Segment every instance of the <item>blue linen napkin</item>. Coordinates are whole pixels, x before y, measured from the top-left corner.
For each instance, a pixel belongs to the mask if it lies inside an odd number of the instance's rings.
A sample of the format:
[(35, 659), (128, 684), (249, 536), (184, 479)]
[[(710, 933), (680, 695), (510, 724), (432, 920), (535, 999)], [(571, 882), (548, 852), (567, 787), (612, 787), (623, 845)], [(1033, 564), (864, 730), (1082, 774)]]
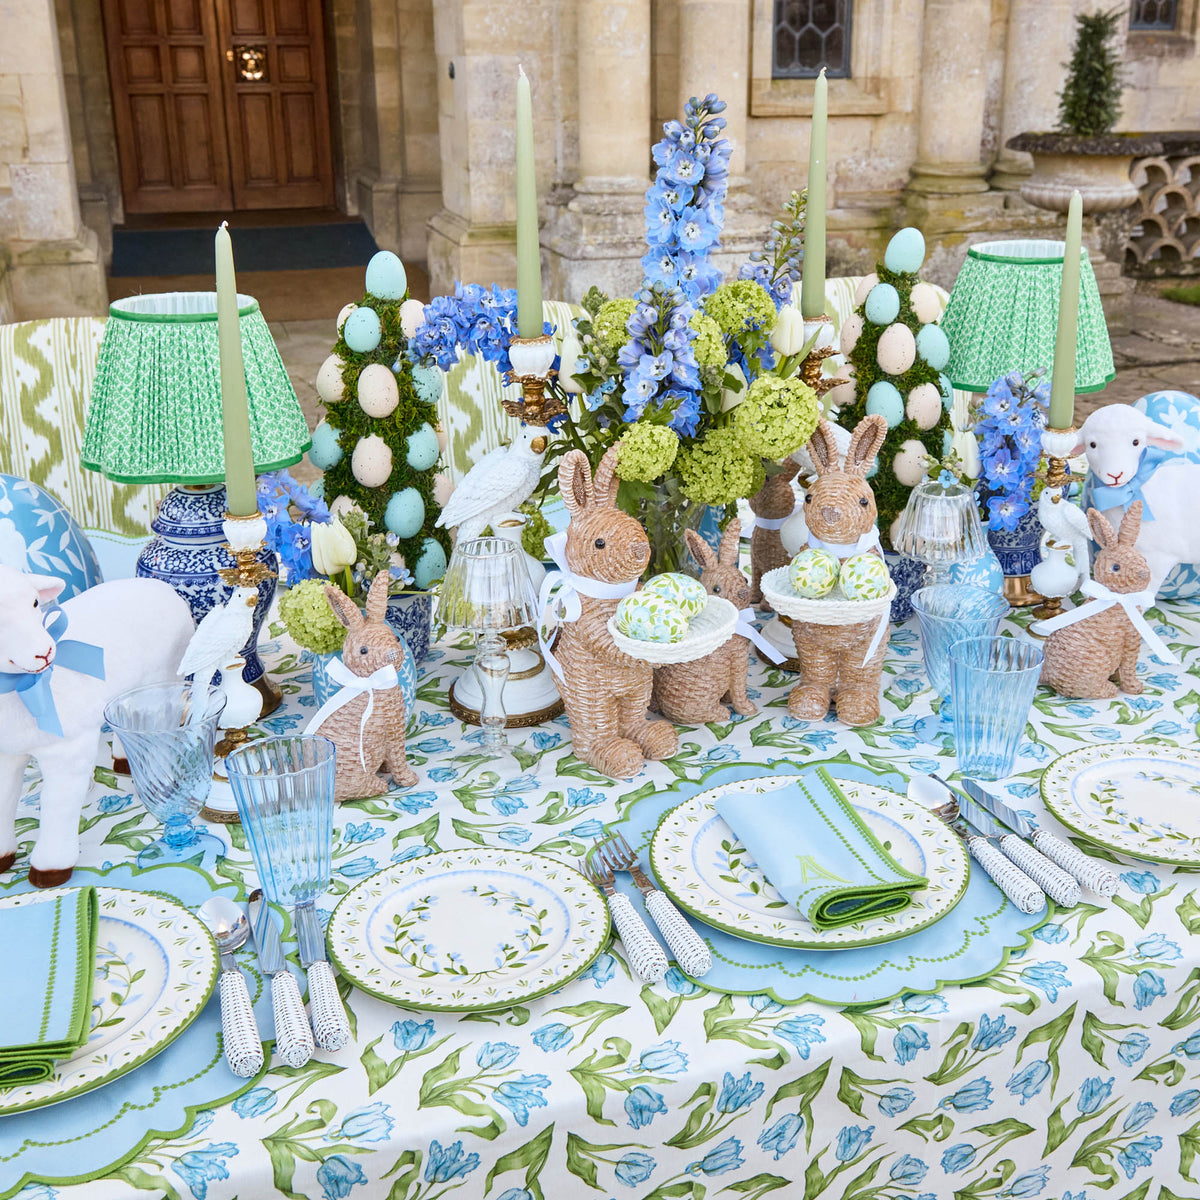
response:
[(58, 1059), (69, 1057), (87, 1043), (90, 1032), (97, 926), (97, 901), (94, 887), (84, 887), (0, 910), (0, 1025), (0, 1089), (49, 1078)]
[(818, 929), (829, 929), (900, 912), (910, 904), (914, 892), (929, 885), (926, 878), (912, 874), (893, 860), (866, 825), (824, 768), (797, 777), (795, 782), (772, 792), (727, 794), (718, 800), (715, 807), (780, 894)]

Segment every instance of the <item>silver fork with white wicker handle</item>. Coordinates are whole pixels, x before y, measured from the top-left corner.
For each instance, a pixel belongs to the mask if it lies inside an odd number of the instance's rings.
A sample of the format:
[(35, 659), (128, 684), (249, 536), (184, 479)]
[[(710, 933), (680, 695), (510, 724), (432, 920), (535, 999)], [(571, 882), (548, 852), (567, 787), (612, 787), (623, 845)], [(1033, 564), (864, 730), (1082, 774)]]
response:
[(664, 951), (635, 910), (629, 898), (616, 889), (613, 872), (602, 864), (589, 863), (586, 858), (580, 860), (580, 870), (590, 881), (604, 892), (615, 927), (632, 971), (642, 980), (652, 982), (662, 979), (668, 970), (669, 964)]
[(338, 990), (335, 976), (326, 956), (324, 934), (314, 905), (297, 905), (293, 910), (300, 956), (307, 973), (311, 1020), (316, 1043), (324, 1051), (335, 1052), (341, 1049), (349, 1042), (351, 1035), (348, 1019)]
[(619, 831), (593, 849), (609, 870), (628, 872), (642, 896), (647, 910), (673, 953), (680, 968), (687, 975), (695, 978), (705, 975), (712, 967), (712, 957), (708, 947), (667, 896), (652, 883), (642, 870), (638, 856)]

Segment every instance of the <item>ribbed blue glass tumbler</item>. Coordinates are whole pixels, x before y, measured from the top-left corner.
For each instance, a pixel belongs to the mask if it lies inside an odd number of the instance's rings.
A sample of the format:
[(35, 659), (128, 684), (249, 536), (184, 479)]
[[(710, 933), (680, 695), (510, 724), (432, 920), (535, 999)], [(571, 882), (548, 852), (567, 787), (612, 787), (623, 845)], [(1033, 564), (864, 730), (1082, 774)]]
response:
[(330, 881), (334, 801), (335, 745), (322, 736), (284, 736), (252, 741), (234, 751), (225, 759), (228, 775), (261, 886), (270, 902), (284, 907), (311, 906), (327, 889)]
[(1018, 749), (1025, 730), (1044, 659), (1043, 649), (1034, 643), (1006, 637), (976, 637), (952, 642), (949, 651), (955, 746), (961, 775), (989, 781), (1006, 778), (1013, 772)]
[(940, 696), (939, 716), (944, 723), (949, 724), (951, 712), (951, 690), (949, 648), (952, 643), (965, 638), (993, 636), (1004, 616), (1010, 612), (1010, 604), (997, 594), (973, 585), (940, 584), (923, 587), (912, 594), (911, 604), (918, 617), (924, 661), (931, 684)]
[(180, 682), (142, 686), (117, 695), (105, 706), (104, 719), (118, 736), (128, 761), (135, 789), (145, 808), (165, 826), (163, 836), (140, 851), (137, 865), (144, 867), (164, 862), (197, 861), (207, 868), (227, 852), (223, 840), (198, 829), (194, 823), (211, 790), (217, 724), (225, 705), (225, 693), (211, 686)]

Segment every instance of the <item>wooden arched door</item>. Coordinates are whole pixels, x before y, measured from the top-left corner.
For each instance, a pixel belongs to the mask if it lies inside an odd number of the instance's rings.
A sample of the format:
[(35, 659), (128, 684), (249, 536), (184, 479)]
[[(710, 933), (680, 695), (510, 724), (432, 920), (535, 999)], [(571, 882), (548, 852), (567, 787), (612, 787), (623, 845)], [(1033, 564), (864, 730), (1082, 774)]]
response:
[(333, 196), (328, 100), (320, 0), (103, 0), (106, 36), (125, 208), (134, 213), (332, 206)]

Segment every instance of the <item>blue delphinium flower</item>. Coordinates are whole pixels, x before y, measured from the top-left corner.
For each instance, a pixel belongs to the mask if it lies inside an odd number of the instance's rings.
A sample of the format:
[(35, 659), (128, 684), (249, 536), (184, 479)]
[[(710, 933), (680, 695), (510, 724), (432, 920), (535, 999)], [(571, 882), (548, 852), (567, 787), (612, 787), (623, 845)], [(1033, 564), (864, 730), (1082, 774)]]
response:
[(711, 1175), (721, 1174), (737, 1169), (743, 1165), (740, 1139), (731, 1137), (721, 1143), (702, 1159), (692, 1163), (686, 1167), (686, 1173), (694, 1175), (700, 1174)]
[(784, 1116), (762, 1132), (757, 1140), (757, 1144), (765, 1150), (773, 1153), (776, 1162), (794, 1148), (803, 1126), (803, 1118), (798, 1114), (792, 1113)]
[(754, 280), (771, 295), (777, 311), (790, 301), (794, 285), (800, 281), (802, 273), (804, 214), (804, 199), (795, 190), (783, 207), (787, 219), (781, 218), (774, 221), (762, 251), (753, 252), (739, 271), (739, 278)]
[(524, 1126), (528, 1123), (530, 1108), (546, 1107), (548, 1103), (543, 1093), (550, 1085), (549, 1077), (541, 1074), (534, 1075), (522, 1075), (513, 1080), (504, 1082), (493, 1091), (493, 1100), (511, 1110), (519, 1125)]
[(652, 1174), (656, 1166), (656, 1161), (651, 1155), (641, 1150), (635, 1150), (625, 1153), (615, 1166), (615, 1175), (618, 1182), (628, 1187), (633, 1187), (646, 1181)]
[(317, 1170), (317, 1181), (321, 1186), (325, 1200), (345, 1200), (355, 1185), (367, 1184), (367, 1177), (360, 1164), (338, 1153), (326, 1159)]
[(866, 1127), (854, 1126), (845, 1126), (840, 1130), (835, 1147), (835, 1154), (839, 1161), (844, 1162), (850, 1161), (863, 1152), (873, 1137), (875, 1127), (871, 1125)]
[(430, 1144), (424, 1175), (425, 1183), (442, 1183), (458, 1178), (462, 1178), (474, 1171), (479, 1165), (479, 1155), (475, 1153), (464, 1154), (461, 1139), (444, 1148), (438, 1141), (434, 1140)]
[(1097, 1111), (1108, 1099), (1111, 1093), (1115, 1080), (1111, 1077), (1106, 1081), (1096, 1077), (1089, 1077), (1081, 1084), (1076, 1103), (1081, 1114), (1089, 1115)]
[(667, 1112), (667, 1107), (661, 1094), (643, 1085), (638, 1085), (630, 1090), (624, 1101), (624, 1107), (630, 1126), (636, 1130), (652, 1123), (656, 1115)]
[(975, 432), (979, 442), (982, 476), (986, 489), (989, 518), (993, 528), (1011, 532), (1030, 508), (1035, 473), (1041, 454), (1041, 431), (1045, 423), (1048, 384), (1039, 370), (1026, 377), (1019, 372), (1013, 372), (994, 381), (977, 405)]

